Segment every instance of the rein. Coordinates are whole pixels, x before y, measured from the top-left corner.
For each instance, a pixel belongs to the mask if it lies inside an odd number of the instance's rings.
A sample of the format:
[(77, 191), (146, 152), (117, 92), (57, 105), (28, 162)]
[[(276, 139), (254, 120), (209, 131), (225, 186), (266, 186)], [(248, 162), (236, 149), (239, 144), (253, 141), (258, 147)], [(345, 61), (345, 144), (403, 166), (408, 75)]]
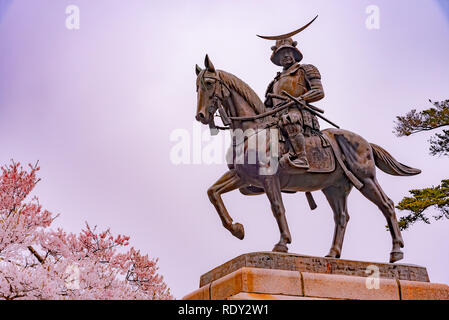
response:
[[(229, 130), (232, 121), (251, 121), (263, 118), (272, 115), (281, 111), (295, 104), (294, 100), (289, 102), (285, 101), (280, 104), (280, 106), (270, 111), (265, 112), (257, 115), (240, 117), (228, 115), (223, 105), (223, 101), (225, 98), (229, 98), (231, 91), (230, 89), (224, 81), (218, 77), (205, 76), (205, 73), (201, 78), (201, 84), (205, 89), (204, 79), (212, 79), (216, 81), (221, 85), (220, 87), (216, 86), (213, 93), (211, 97), (214, 102), (214, 106), (210, 108), (209, 113), (211, 114), (218, 110), (219, 111), (219, 115), (225, 127), (215, 125), (213, 118), (209, 124), (210, 129), (212, 130), (216, 129), (221, 130)], [(262, 128), (268, 128), (274, 126), (274, 123), (270, 123)], [(224, 88), (230, 93), (227, 95), (224, 94)]]
[[(218, 130), (230, 130), (231, 121), (248, 121), (255, 120), (269, 116), (285, 109), (295, 104), (294, 101), (287, 102), (287, 101), (282, 102), (279, 107), (267, 112), (253, 116), (237, 117), (229, 116), (223, 105), (223, 99), (230, 99), (231, 90), (223, 80), (218, 77), (205, 76), (204, 73), (201, 79), (201, 84), (205, 89), (204, 79), (212, 79), (218, 82), (222, 86), (215, 85), (214, 91), (211, 97), (213, 100), (214, 105), (209, 108), (208, 112), (213, 115), (218, 109), (219, 113), (218, 117), (220, 117), (225, 127), (219, 126), (216, 125), (214, 119), (215, 115), (212, 116), (209, 125), (212, 135), (218, 134)], [(255, 128), (255, 132), (249, 136), (245, 136), (245, 139), (239, 143), (236, 143), (233, 138), (232, 146), (235, 147), (243, 143), (253, 136), (259, 133), (260, 131), (277, 125), (278, 121), (277, 120), (266, 123), (259, 127)], [(224, 95), (224, 87), (230, 94)]]
[(297, 102), (292, 101), (290, 102), (284, 102), (278, 107), (270, 111), (264, 112), (264, 113), (253, 116), (237, 117), (228, 117), (232, 120), (247, 121), (255, 120), (269, 116), (285, 109), (295, 104)]

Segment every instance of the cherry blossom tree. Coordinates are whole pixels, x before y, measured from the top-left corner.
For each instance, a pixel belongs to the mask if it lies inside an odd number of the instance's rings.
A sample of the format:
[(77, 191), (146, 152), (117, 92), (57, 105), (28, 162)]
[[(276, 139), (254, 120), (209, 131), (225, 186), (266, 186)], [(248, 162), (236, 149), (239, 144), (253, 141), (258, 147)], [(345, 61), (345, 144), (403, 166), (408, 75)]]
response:
[(2, 173), (0, 177), (0, 299), (12, 300), (17, 299), (173, 299), (162, 276), (158, 274), (157, 259), (152, 259), (132, 247), (128, 249), (129, 237), (121, 235), (114, 236), (109, 230), (100, 232), (88, 225), (79, 234), (67, 233), (61, 229), (53, 230), (49, 227), (57, 216), (42, 208), (36, 196), (30, 199), (30, 193), (39, 181), (37, 174), (40, 167), (29, 165), (29, 170), (23, 169), (19, 163), (13, 163), (9, 165), (1, 167)]

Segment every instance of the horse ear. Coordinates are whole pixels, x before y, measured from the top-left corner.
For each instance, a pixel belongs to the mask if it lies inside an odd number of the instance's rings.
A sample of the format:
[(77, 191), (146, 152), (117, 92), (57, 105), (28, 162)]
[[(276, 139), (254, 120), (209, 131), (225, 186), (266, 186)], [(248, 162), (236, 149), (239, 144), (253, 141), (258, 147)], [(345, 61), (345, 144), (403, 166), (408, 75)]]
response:
[(208, 56), (206, 53), (205, 62), (205, 67), (206, 67), (208, 71), (213, 72), (215, 72), (215, 68)]
[(198, 65), (199, 64), (196, 64), (195, 69), (195, 70), (197, 77), (202, 70)]

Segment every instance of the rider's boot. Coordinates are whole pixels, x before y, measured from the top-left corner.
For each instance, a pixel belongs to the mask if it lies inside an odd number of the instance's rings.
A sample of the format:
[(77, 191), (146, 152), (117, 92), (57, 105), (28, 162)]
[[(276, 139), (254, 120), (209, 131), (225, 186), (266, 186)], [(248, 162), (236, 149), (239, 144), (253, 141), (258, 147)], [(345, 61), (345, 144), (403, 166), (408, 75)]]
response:
[(290, 153), (288, 158), (289, 160), (290, 165), (296, 168), (304, 169), (308, 169), (309, 165), (308, 161), (306, 157), (305, 146), (305, 139), (303, 134), (302, 133), (298, 133), (294, 136), (289, 136), (291, 144), (293, 149)]

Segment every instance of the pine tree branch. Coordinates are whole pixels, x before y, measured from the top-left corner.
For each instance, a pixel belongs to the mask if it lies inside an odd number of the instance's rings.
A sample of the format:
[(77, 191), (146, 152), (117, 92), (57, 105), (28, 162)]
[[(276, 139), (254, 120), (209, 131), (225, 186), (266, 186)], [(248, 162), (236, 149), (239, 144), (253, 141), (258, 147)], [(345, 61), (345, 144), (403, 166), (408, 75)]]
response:
[(449, 179), (442, 180), (441, 185), (434, 187), (421, 189), (409, 190), (413, 197), (405, 197), (400, 201), (396, 207), (397, 209), (411, 212), (407, 215), (400, 218), (399, 223), (401, 230), (407, 229), (414, 223), (418, 221), (422, 221), (430, 225), (430, 220), (424, 213), (427, 209), (432, 207), (437, 210), (437, 215), (433, 216), (435, 220), (439, 220), (443, 218), (449, 219)]

